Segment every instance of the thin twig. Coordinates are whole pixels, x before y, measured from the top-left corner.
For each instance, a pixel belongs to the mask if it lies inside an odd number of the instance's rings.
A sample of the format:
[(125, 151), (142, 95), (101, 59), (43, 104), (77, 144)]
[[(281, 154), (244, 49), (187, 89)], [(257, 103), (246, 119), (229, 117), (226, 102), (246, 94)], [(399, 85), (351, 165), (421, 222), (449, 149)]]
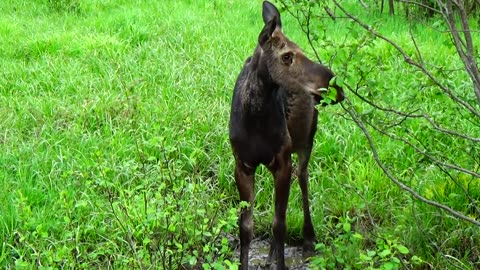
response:
[(452, 99), (456, 102), (460, 104), (468, 110), (477, 117), (480, 118), (480, 112), (478, 111), (465, 101), (460, 98), (454, 94), (452, 90), (448, 88), (444, 85), (430, 72), (424, 66), (417, 62), (411, 59), (411, 57), (397, 44), (388, 38), (377, 32), (373, 28), (361, 21), (356, 17), (348, 12), (337, 0), (332, 0), (335, 5), (347, 16), (352, 20), (365, 29), (373, 35), (385, 41), (394, 47), (403, 57), (405, 62), (417, 68), (424, 74)]
[(301, 11), (305, 21), (303, 24), (297, 10), (297, 14), (295, 14), (283, 0), (278, 0), (281, 4), (289, 14), (295, 18), (300, 26), (301, 29), (307, 37), (309, 44), (313, 51), (317, 59), (322, 63), (319, 56), (318, 52), (316, 48), (313, 44), (313, 41), (311, 37), (311, 31), (310, 27), (311, 23), (310, 23), (312, 15), (311, 11), (311, 7), (309, 6), (307, 11), (306, 12), (303, 8)]
[(437, 164), (446, 168), (457, 170), (457, 171), (465, 173), (477, 178), (480, 178), (480, 174), (476, 172), (466, 169), (455, 164), (453, 164), (441, 161), (430, 154), (428, 152), (421, 149), (408, 140), (398, 136), (389, 133), (372, 124), (372, 123), (367, 122), (367, 124), (373, 128), (378, 132), (394, 140), (400, 141), (408, 145), (414, 149), (417, 153), (421, 154), (433, 162), (433, 163)]
[(410, 112), (405, 112), (397, 110), (390, 108), (383, 107), (377, 104), (366, 98), (358, 92), (359, 86), (358, 83), (355, 88), (348, 87), (350, 91), (364, 102), (373, 107), (384, 112), (391, 113), (404, 117), (409, 118), (423, 118), (427, 120), (435, 130), (439, 131), (439, 132), (455, 136), (467, 140), (474, 142), (480, 142), (480, 137), (475, 137), (469, 136), (459, 132), (441, 127), (437, 124), (435, 122), (429, 115), (424, 113), (420, 114), (415, 113), (421, 109), (416, 109)]
[[(466, 70), (472, 81), (475, 94), (479, 103), (480, 103), (480, 72), (476, 64), (475, 51), (471, 35), (467, 16), (463, 5), (451, 0), (444, 3), (437, 1), (438, 4), (444, 6), (445, 13), (441, 13), (450, 28), (452, 38), (453, 38), (455, 47), (460, 58), (464, 64)], [(459, 18), (462, 27), (463, 39), (461, 36), (457, 27), (456, 18)], [(455, 16), (452, 2), (455, 3), (458, 16)]]
[[(440, 203), (428, 199), (422, 196), (416, 192), (411, 188), (400, 182), (380, 160), (376, 146), (373, 141), (369, 132), (363, 123), (358, 117), (355, 110), (350, 109), (346, 108), (344, 104), (340, 103), (343, 108), (348, 112), (357, 125), (363, 132), (368, 142), (373, 155), (375, 161), (389, 179), (390, 179), (398, 186), (402, 189), (408, 192), (415, 198), (427, 204), (443, 210), (458, 218), (480, 227), (480, 222), (452, 209), (449, 207)], [(352, 105), (348, 98), (345, 100), (350, 106), (352, 109)]]

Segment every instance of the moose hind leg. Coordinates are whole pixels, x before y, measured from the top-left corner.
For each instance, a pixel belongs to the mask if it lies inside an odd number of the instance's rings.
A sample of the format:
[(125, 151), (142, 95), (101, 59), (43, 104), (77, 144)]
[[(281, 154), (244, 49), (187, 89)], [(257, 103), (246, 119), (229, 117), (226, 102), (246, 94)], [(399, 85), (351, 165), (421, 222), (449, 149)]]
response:
[(271, 246), (268, 260), (271, 262), (273, 258), (275, 258), (277, 269), (285, 269), (284, 247), (286, 231), (286, 213), (290, 188), (290, 184), (292, 169), (291, 155), (289, 147), (284, 147), (280, 153), (276, 156), (274, 164), (268, 168), (272, 173), (274, 177), (275, 201), (275, 212), (272, 226), (273, 230), (273, 240)]
[(304, 255), (310, 255), (314, 250), (315, 238), (315, 234), (314, 229), (312, 223), (309, 206), (308, 177), (309, 179), (308, 165), (310, 157), (311, 152), (311, 148), (298, 152), (298, 178), (302, 194), (302, 201), (304, 218), (303, 231), (303, 247)]
[(255, 168), (249, 168), (244, 165), (242, 161), (237, 161), (235, 168), (235, 179), (239, 193), (241, 201), (245, 201), (250, 204), (248, 208), (243, 208), (239, 217), (240, 241), (240, 270), (248, 270), (249, 247), (253, 237), (253, 231), (254, 227), (253, 216), (254, 190), (254, 178)]

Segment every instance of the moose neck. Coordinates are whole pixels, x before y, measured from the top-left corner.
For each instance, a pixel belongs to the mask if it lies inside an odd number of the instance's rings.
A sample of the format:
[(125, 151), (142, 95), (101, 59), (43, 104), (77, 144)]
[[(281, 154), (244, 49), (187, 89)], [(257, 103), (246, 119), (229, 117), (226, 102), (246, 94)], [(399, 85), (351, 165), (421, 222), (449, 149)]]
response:
[(273, 96), (279, 88), (279, 85), (274, 82), (269, 72), (267, 64), (268, 59), (261, 59), (265, 56), (258, 45), (250, 62), (250, 67), (246, 82), (247, 83), (244, 87), (244, 97), (246, 98), (244, 104), (249, 107), (251, 111), (258, 112), (265, 110), (269, 110), (269, 105), (275, 99)]

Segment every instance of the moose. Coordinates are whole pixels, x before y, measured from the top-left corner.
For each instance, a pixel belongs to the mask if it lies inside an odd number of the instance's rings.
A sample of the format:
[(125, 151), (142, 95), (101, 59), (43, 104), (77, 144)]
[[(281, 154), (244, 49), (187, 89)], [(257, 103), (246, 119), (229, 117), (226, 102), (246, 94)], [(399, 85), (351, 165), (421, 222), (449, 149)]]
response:
[(258, 43), (252, 56), (247, 58), (235, 84), (232, 102), (229, 126), (229, 137), (235, 161), (234, 177), (241, 200), (249, 203), (248, 207), (243, 208), (239, 217), (240, 245), (240, 269), (248, 269), (248, 257), (250, 244), (253, 237), (253, 228), (254, 179), (256, 168), (262, 163), (274, 176), (275, 207), (272, 227), (273, 235), (268, 262), (276, 264), (277, 269), (285, 269), (284, 246), (286, 231), (286, 213), (291, 181), (292, 167), (291, 153), (296, 153), (298, 157), (297, 174), (302, 194), (304, 219), (303, 230), (303, 254), (313, 252), (315, 236), (310, 214), (308, 192), (308, 165), (313, 145), (314, 136), (316, 132), (318, 112), (315, 107), (325, 96), (325, 90), (332, 87), (334, 96), (328, 104), (340, 103), (344, 98), (343, 88), (329, 81), (335, 76), (330, 69), (307, 58), (298, 45), (291, 41), (284, 35), (279, 10), (271, 3), (264, 0), (262, 14), (264, 26), (258, 37)]

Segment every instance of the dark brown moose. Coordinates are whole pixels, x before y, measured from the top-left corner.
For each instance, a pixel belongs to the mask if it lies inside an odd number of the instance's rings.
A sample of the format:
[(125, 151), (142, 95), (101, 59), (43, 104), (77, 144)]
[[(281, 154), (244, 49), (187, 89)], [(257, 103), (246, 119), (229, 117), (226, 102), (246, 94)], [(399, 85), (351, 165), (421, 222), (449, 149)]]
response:
[[(308, 164), (312, 149), (314, 135), (316, 131), (318, 113), (314, 106), (322, 100), (321, 93), (329, 87), (329, 82), (334, 76), (333, 72), (326, 67), (312, 61), (306, 57), (298, 46), (284, 35), (279, 11), (273, 4), (264, 1), (262, 14), (265, 25), (259, 35), (258, 43), (252, 56), (246, 60), (236, 82), (233, 95), (229, 127), (230, 140), (235, 160), (235, 178), (241, 201), (249, 202), (250, 206), (242, 210), (239, 219), (241, 252), (240, 257), (241, 269), (248, 269), (248, 258), (249, 248), (253, 235), (254, 176), (256, 168), (261, 164), (265, 165), (274, 176), (275, 210), (273, 221), (273, 238), (269, 255), (269, 263), (276, 263), (277, 269), (285, 269), (284, 254), (284, 246), (286, 231), (286, 211), (289, 194), (292, 169), (291, 154), (298, 153), (298, 177), (302, 193), (304, 218), (303, 233), (304, 242), (303, 247), (304, 252), (312, 252), (314, 248), (315, 234), (310, 216), (308, 194)], [(335, 99), (330, 104), (341, 102), (344, 98), (344, 93), (341, 87), (333, 85), (336, 90)]]

